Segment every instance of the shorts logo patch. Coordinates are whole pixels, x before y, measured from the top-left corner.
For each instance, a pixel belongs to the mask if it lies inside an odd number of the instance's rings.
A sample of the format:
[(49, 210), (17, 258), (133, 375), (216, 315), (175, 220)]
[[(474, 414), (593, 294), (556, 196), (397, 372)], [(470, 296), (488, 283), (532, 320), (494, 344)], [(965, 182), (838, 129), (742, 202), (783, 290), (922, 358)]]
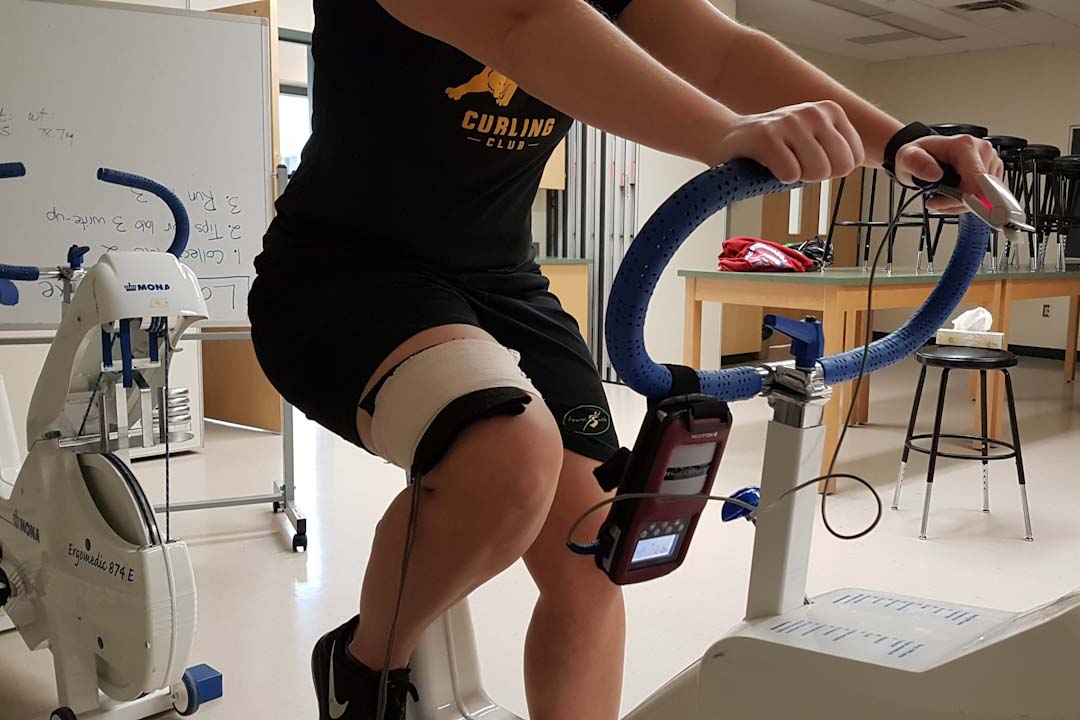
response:
[(592, 405), (581, 405), (567, 412), (562, 421), (563, 426), (568, 428), (579, 434), (590, 436), (602, 435), (610, 429), (611, 425), (610, 417), (607, 411), (600, 407)]

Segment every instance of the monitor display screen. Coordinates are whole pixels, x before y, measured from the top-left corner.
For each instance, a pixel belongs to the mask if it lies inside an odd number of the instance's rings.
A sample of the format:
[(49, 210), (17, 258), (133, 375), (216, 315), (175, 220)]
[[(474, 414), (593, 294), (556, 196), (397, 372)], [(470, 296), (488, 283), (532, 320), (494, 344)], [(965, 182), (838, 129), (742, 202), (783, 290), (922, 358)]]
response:
[(636, 546), (631, 561), (632, 566), (670, 558), (674, 556), (678, 539), (679, 533), (640, 540)]

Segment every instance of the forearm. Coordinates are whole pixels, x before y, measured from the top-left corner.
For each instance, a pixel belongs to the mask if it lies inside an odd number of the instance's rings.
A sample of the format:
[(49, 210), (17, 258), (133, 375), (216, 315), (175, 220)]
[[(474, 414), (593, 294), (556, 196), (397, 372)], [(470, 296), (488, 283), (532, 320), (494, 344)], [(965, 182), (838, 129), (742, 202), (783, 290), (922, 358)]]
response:
[(903, 125), (897, 120), (845, 87), (777, 41), (761, 33), (745, 28), (736, 35), (724, 52), (723, 61), (715, 71), (702, 76), (698, 86), (738, 113), (757, 113), (796, 103), (825, 100), (834, 100), (842, 106), (864, 143), (867, 165), (880, 166), (883, 160), (884, 149), (889, 140)]
[[(731, 110), (662, 66), (582, 0), (555, 0), (507, 2), (447, 1), (437, 17), (429, 16), (424, 0), (380, 0), (393, 15), (420, 31), (446, 41), (511, 78), (528, 93), (586, 123), (655, 148), (707, 163), (716, 161), (716, 146), (738, 118)], [(508, 7), (514, 11), (503, 21), (491, 17), (493, 11), (506, 11)], [(488, 25), (480, 31), (474, 28), (483, 22)]]

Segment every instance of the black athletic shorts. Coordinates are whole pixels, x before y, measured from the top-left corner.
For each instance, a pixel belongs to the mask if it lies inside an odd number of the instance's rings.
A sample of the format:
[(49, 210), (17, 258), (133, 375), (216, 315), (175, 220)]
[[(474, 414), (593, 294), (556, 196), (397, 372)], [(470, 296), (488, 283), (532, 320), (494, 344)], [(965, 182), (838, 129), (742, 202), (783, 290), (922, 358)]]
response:
[(402, 343), (422, 330), (448, 324), (468, 324), (485, 330), (502, 344), (521, 353), (521, 368), (535, 385), (561, 428), (564, 448), (599, 461), (607, 460), (619, 446), (600, 376), (574, 318), (565, 312), (532, 259), (518, 267), (484, 271), (452, 271), (436, 269), (410, 259), (342, 249), (285, 247), (268, 241), (256, 264), (257, 276), (248, 299), (254, 349), (265, 374), (283, 397), (313, 420), (362, 448), (356, 425), (356, 413), (364, 387), (381, 362)]

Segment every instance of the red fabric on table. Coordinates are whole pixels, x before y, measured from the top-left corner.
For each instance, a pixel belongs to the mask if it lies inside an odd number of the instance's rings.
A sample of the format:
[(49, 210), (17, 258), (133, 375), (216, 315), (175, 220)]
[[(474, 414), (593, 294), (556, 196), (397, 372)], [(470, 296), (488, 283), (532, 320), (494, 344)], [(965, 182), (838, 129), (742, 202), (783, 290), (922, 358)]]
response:
[(724, 240), (719, 261), (719, 268), (725, 271), (792, 272), (805, 272), (813, 267), (813, 261), (798, 251), (777, 243), (757, 238), (743, 237), (737, 237)]

